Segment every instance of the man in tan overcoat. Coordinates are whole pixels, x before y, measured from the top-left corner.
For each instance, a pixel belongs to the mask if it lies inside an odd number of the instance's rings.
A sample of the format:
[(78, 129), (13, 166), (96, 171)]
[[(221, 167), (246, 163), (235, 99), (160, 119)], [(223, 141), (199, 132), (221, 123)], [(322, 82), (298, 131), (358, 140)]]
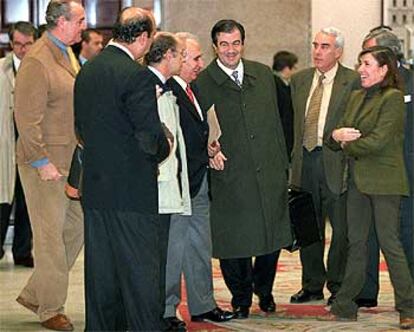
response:
[(76, 143), (73, 112), (73, 89), (75, 77), (78, 69), (75, 65), (76, 60), (68, 46), (80, 41), (82, 31), (85, 27), (85, 15), (83, 7), (75, 1), (61, 0), (51, 0), (46, 11), (47, 31), (34, 45), (23, 61), (16, 79), (15, 100), (15, 112), (17, 128), (20, 134), (17, 144), (17, 161), (26, 198), (33, 232), (35, 270), (17, 299), (19, 303), (38, 315), (42, 326), (53, 330), (68, 331), (73, 330), (73, 325), (64, 313), (64, 306), (67, 296), (69, 271), (73, 265), (83, 243), (83, 218), (79, 202), (68, 199), (65, 195), (64, 189), (72, 156)]
[(14, 264), (29, 267), (33, 267), (32, 246), (32, 236), (25, 198), (16, 166), (15, 149), (15, 143), (17, 136), (13, 115), (14, 105), (13, 101), (14, 93), (15, 76), (22, 60), (33, 44), (35, 40), (36, 30), (32, 24), (28, 22), (20, 21), (11, 25), (9, 32), (9, 38), (12, 51), (5, 57), (0, 60), (0, 260), (4, 254), (3, 246), (5, 242), (11, 215), (13, 205), (15, 205), (14, 220), (14, 235), (12, 249)]

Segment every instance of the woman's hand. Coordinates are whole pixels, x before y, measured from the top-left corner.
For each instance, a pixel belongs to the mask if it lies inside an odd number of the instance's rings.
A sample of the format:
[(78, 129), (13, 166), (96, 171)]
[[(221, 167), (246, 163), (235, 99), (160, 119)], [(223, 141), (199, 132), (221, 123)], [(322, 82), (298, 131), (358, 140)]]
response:
[(341, 127), (343, 128), (335, 129), (332, 134), (332, 137), (336, 142), (341, 143), (345, 143), (354, 141), (361, 137), (361, 133), (358, 129), (354, 128), (346, 127)]

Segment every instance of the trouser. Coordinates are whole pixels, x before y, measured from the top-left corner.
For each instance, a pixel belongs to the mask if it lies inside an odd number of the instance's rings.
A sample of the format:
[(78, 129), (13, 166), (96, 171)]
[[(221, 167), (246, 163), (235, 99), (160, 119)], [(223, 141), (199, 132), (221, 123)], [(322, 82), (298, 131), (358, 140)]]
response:
[(212, 250), (209, 211), (208, 183), (205, 177), (197, 195), (191, 200), (192, 216), (172, 215), (171, 220), (168, 248), (166, 289), (166, 302), (165, 317), (172, 317), (176, 315), (176, 308), (179, 304), (181, 300), (181, 275), (184, 275), (187, 297), (187, 302), (190, 314), (194, 316), (205, 313), (212, 310), (217, 306), (214, 297), (211, 260)]
[(79, 201), (74, 201), (67, 198), (64, 191), (66, 176), (57, 181), (42, 181), (35, 168), (28, 166), (19, 166), (19, 170), (28, 208), (33, 234), (34, 256), (34, 270), (27, 284), (19, 295), (29, 303), (39, 306), (38, 314), (42, 322), (62, 312), (67, 296), (69, 273), (83, 245), (83, 217)]
[[(312, 293), (322, 292), (325, 282), (327, 282), (327, 287), (331, 293), (336, 293), (339, 289), (344, 275), (346, 256), (346, 224), (345, 201), (346, 195), (336, 195), (329, 190), (327, 183), (324, 168), (322, 148), (317, 148), (310, 152), (303, 148), (302, 188), (311, 192), (315, 207), (316, 214), (322, 236), (322, 241), (316, 242), (304, 248), (300, 249), (300, 257), (302, 265), (302, 288)], [(325, 227), (326, 217), (328, 217), (332, 228), (332, 236), (328, 256), (327, 266), (325, 269), (324, 258), (325, 236)]]
[(256, 256), (254, 263), (253, 265), (251, 257), (242, 258), (220, 259), (220, 265), (224, 280), (232, 295), (231, 303), (233, 307), (243, 306), (250, 307), (252, 303), (252, 298), (253, 292), (261, 298), (267, 298), (272, 296), (273, 283), (275, 278), (278, 258), (279, 258), (280, 250), (266, 255)]
[[(13, 257), (15, 260), (30, 257), (32, 256), (31, 249), (32, 251), (32, 234), (29, 217), (27, 209), (26, 201), (20, 179), (19, 173), (16, 170), (16, 178), (14, 198), (15, 209), (14, 222), (14, 235), (12, 249)], [(5, 204), (0, 204), (0, 246), (0, 252), (2, 247), (3, 249), (12, 210), (12, 204), (3, 203)]]
[(161, 266), (160, 261), (162, 256), (160, 243), (161, 225), (159, 215), (150, 215), (133, 212), (110, 210), (99, 210), (84, 208), (85, 220), (85, 284), (86, 306), (86, 331), (157, 331), (162, 329), (161, 320), (163, 308), (161, 304), (160, 282)]
[(368, 255), (367, 244), (370, 228), (374, 224), (377, 232), (379, 245), (384, 255), (389, 271), (391, 282), (394, 288), (395, 304), (396, 310), (400, 312), (401, 318), (414, 317), (414, 285), (409, 272), (407, 261), (399, 237), (399, 218), (400, 196), (394, 195), (367, 195), (360, 192), (351, 180), (348, 191), (347, 204), (348, 239), (349, 242), (348, 256), (344, 280), (331, 309), (333, 313), (342, 317), (354, 318), (357, 314), (358, 307), (354, 301), (360, 292), (365, 282), (367, 259)]

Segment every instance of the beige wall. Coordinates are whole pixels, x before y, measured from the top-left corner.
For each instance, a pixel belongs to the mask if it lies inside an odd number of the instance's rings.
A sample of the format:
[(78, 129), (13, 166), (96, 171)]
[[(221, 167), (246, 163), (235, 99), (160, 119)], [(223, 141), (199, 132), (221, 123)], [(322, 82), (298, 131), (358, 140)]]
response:
[(241, 22), (246, 30), (246, 49), (245, 56), (250, 59), (271, 65), (273, 56), (276, 51), (284, 49), (292, 51), (298, 55), (302, 64), (309, 62), (310, 12), (311, 0), (179, 0), (163, 0), (163, 19), (162, 26), (164, 30), (175, 32), (180, 31), (187, 31), (198, 35), (204, 48), (206, 63), (210, 62), (213, 57), (210, 38), (210, 30), (217, 21), (224, 18), (232, 18)]
[(381, 19), (381, 1), (377, 0), (340, 0), (335, 1), (321, 0), (312, 0), (312, 36), (323, 27), (334, 26), (340, 29), (345, 34), (345, 47), (342, 62), (349, 67), (353, 67), (356, 62), (357, 56), (361, 49), (361, 44), (364, 36), (368, 33), (371, 28), (380, 25)]

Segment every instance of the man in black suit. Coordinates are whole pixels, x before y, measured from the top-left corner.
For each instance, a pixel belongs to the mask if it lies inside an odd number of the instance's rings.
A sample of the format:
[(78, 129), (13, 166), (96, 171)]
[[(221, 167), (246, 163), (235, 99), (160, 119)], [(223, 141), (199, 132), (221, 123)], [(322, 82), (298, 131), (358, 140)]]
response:
[(278, 107), (284, 133), (286, 143), (287, 151), (289, 158), (293, 147), (293, 110), (291, 97), (290, 78), (295, 71), (298, 60), (297, 56), (293, 53), (286, 51), (280, 51), (275, 54), (273, 60), (273, 65), (272, 67), (274, 75), (276, 87), (277, 99)]
[(233, 317), (232, 313), (221, 310), (215, 301), (212, 278), (211, 257), (211, 238), (207, 176), (208, 156), (207, 147), (209, 130), (206, 111), (199, 106), (198, 99), (198, 91), (190, 87), (190, 83), (196, 79), (204, 65), (200, 45), (195, 36), (185, 33), (180, 33), (176, 35), (185, 41), (186, 47), (186, 54), (185, 61), (178, 76), (176, 76), (168, 81), (176, 97), (180, 110), (180, 121), (186, 145), (187, 159), (191, 201), (192, 215), (188, 216), (176, 214), (171, 216), (171, 223), (168, 248), (166, 290), (166, 305), (164, 317), (179, 331), (185, 330), (185, 323), (176, 317), (176, 311), (181, 299), (181, 275), (183, 274), (186, 281), (187, 301), (192, 321), (198, 321), (211, 320), (217, 322), (227, 321)]
[(85, 263), (86, 331), (160, 330), (162, 310), (160, 303), (160, 255), (157, 177), (158, 165), (169, 153), (170, 145), (165, 136), (158, 116), (156, 94), (150, 73), (134, 62), (147, 52), (151, 44), (155, 30), (155, 22), (151, 13), (136, 7), (129, 7), (122, 10), (113, 31), (114, 38), (109, 44), (94, 60), (83, 67), (75, 83), (75, 125), (84, 144), (82, 201), (85, 218)]
[[(400, 213), (400, 236), (404, 251), (408, 262), (411, 275), (414, 279), (414, 226), (413, 219), (414, 215), (413, 211), (414, 205), (413, 179), (414, 156), (414, 138), (413, 97), (413, 72), (407, 69), (402, 65), (403, 55), (400, 41), (396, 35), (387, 27), (380, 26), (371, 30), (369, 34), (363, 40), (363, 48), (366, 48), (378, 45), (387, 47), (392, 50), (399, 60), (398, 64), (399, 72), (403, 81), (404, 89), (404, 100), (406, 107), (404, 141), (404, 156), (407, 173), (410, 192), (409, 196), (402, 198)], [(379, 248), (375, 228), (371, 228), (368, 245), (369, 255), (366, 280), (364, 287), (356, 301), (360, 307), (373, 307), (377, 306), (377, 300), (379, 289)]]

